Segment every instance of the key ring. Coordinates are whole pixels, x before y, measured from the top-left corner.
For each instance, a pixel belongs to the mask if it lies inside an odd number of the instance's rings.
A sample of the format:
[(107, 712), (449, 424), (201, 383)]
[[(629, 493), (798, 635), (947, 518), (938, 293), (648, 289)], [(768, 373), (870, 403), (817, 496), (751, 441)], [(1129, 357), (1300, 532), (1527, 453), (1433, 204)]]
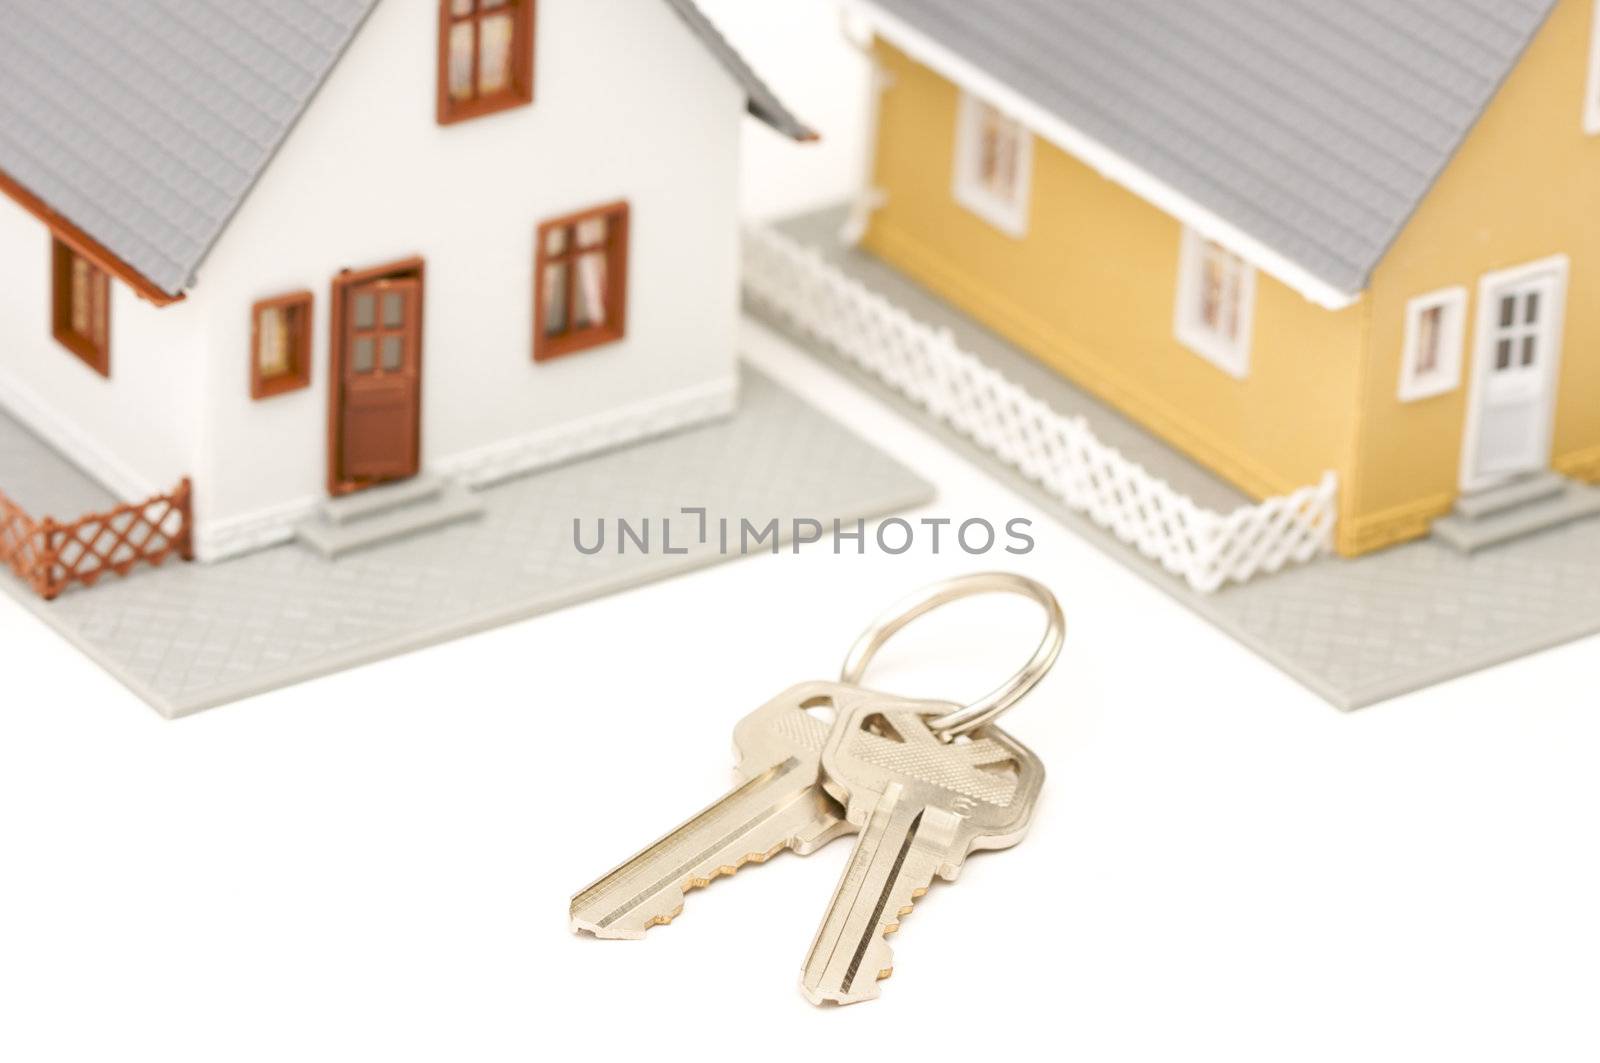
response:
[(1058, 601), (1048, 588), (1033, 580), (1014, 573), (990, 572), (954, 577), (910, 594), (874, 620), (852, 645), (840, 673), (841, 682), (858, 685), (873, 657), (894, 634), (916, 619), (941, 606), (963, 598), (988, 593), (1014, 593), (1031, 599), (1043, 606), (1047, 615), (1047, 627), (1041, 642), (1028, 662), (1011, 678), (985, 696), (961, 708), (928, 721), (930, 728), (947, 741), (977, 728), (999, 716), (1033, 688), (1054, 663), (1062, 647), (1066, 625)]

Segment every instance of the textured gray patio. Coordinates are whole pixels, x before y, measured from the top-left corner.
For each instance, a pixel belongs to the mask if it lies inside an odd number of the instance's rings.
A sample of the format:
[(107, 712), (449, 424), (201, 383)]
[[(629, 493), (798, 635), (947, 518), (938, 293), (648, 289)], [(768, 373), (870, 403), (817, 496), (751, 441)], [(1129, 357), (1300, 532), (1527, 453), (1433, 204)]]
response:
[[(660, 520), (687, 506), (704, 506), (710, 520), (747, 518), (759, 525), (774, 517), (856, 520), (922, 504), (932, 498), (932, 487), (912, 472), (758, 373), (746, 372), (739, 412), (731, 419), (507, 482), (482, 491), (487, 511), (482, 518), (328, 561), (294, 544), (211, 565), (175, 563), (71, 591), (49, 604), (29, 594), (9, 572), (0, 573), (1, 586), (166, 716), (177, 716), (721, 561), (714, 531), (705, 545), (680, 537), (687, 526), (675, 520), (673, 545), (689, 548), (683, 555), (660, 553)], [(82, 475), (45, 446), (7, 448), (0, 453), (25, 458), (28, 484)], [(616, 517), (651, 518), (653, 553), (615, 552)], [(588, 544), (601, 517), (608, 522), (607, 550), (587, 556), (573, 546), (573, 519), (582, 518)], [(23, 480), (22, 465), (0, 464), (0, 481)], [(8, 419), (0, 415), (0, 439), (11, 439)]]
[[(815, 341), (763, 316), (765, 323), (866, 388), (1139, 574), (1341, 709), (1355, 709), (1600, 631), (1600, 519), (1585, 520), (1466, 557), (1427, 539), (1355, 559), (1330, 557), (1207, 595), (1200, 594), (920, 408)], [(844, 214), (835, 208), (782, 223), (779, 229), (814, 246), (843, 271), (869, 285), (925, 323), (950, 327), (962, 346), (1063, 413), (1082, 414), (1101, 438), (1208, 507), (1225, 511), (1247, 499), (1200, 467), (881, 261), (836, 239)]]

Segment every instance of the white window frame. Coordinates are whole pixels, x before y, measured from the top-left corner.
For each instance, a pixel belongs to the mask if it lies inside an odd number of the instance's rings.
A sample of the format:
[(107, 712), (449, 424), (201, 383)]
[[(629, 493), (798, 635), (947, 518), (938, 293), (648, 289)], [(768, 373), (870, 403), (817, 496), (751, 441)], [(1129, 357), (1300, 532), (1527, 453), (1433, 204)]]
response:
[(1588, 135), (1600, 135), (1600, 0), (1596, 0), (1592, 16), (1591, 43), (1589, 67), (1584, 105), (1584, 129)]
[[(957, 202), (1001, 231), (1017, 239), (1027, 234), (1033, 160), (1033, 132), (1015, 117), (976, 95), (963, 91), (958, 106), (953, 183), (953, 196)], [(977, 178), (982, 139), (981, 130), (985, 109), (996, 111), (1005, 120), (1016, 124), (1019, 131), (1015, 161), (1016, 182), (1011, 200), (997, 196)]]
[(1216, 245), (1236, 260), (1240, 271), (1238, 279), (1238, 328), (1236, 337), (1230, 339), (1218, 334), (1203, 323), (1198, 312), (1206, 245), (1213, 242), (1192, 228), (1184, 227), (1181, 243), (1174, 332), (1181, 343), (1232, 376), (1243, 380), (1249, 374), (1254, 322), (1256, 270), (1248, 261), (1223, 245)]
[[(1465, 338), (1465, 323), (1469, 296), (1466, 288), (1458, 286), (1428, 293), (1411, 299), (1406, 308), (1405, 334), (1398, 393), (1400, 402), (1414, 402), (1451, 392), (1460, 386)], [(1442, 308), (1439, 345), (1439, 362), (1432, 370), (1424, 372), (1419, 368), (1423, 315), (1435, 308)]]

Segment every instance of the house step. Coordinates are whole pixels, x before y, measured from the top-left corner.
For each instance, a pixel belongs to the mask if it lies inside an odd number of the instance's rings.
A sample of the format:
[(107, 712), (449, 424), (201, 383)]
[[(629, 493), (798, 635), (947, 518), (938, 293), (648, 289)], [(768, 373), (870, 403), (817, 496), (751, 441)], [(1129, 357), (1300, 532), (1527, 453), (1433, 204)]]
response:
[(484, 504), (476, 494), (457, 484), (441, 481), (438, 490), (412, 499), (410, 503), (380, 508), (358, 519), (336, 523), (319, 514), (295, 527), (298, 539), (326, 558), (332, 559), (357, 550), (389, 542), (402, 537), (477, 517), (484, 511)]
[(1544, 471), (1516, 479), (1495, 487), (1462, 495), (1457, 501), (1455, 509), (1458, 514), (1472, 520), (1480, 519), (1524, 505), (1562, 494), (1570, 481), (1555, 472)]
[(424, 473), (395, 483), (369, 488), (346, 496), (324, 500), (320, 507), (320, 513), (327, 522), (336, 525), (345, 525), (365, 520), (436, 497), (446, 488), (447, 482), (439, 476)]
[(1567, 482), (1560, 493), (1474, 519), (1455, 513), (1433, 523), (1432, 534), (1458, 550), (1468, 553), (1514, 540), (1525, 535), (1550, 529), (1579, 519), (1600, 515), (1600, 488)]

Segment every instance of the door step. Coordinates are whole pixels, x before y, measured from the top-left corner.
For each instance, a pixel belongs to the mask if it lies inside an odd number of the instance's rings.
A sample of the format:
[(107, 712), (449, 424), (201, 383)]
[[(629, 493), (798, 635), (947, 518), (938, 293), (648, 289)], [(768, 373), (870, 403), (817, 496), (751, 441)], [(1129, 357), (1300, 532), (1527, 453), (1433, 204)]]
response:
[(1572, 482), (1553, 472), (1545, 471), (1518, 478), (1489, 489), (1464, 494), (1456, 501), (1455, 512), (1474, 520), (1562, 494)]
[[(418, 477), (404, 483), (372, 489), (325, 503), (318, 514), (296, 526), (297, 539), (329, 560), (407, 536), (478, 517), (485, 507), (478, 495), (454, 482), (432, 477)], [(369, 502), (367, 495), (379, 496)]]
[(325, 499), (318, 509), (322, 517), (331, 524), (344, 525), (374, 517), (389, 511), (432, 499), (440, 494), (446, 487), (446, 481), (435, 475), (424, 473), (399, 482), (373, 487), (341, 497)]
[[(1577, 483), (1552, 473), (1517, 481), (1489, 491), (1461, 498), (1452, 514), (1433, 522), (1432, 535), (1461, 552), (1469, 553), (1600, 514), (1600, 488)], [(1546, 478), (1555, 481), (1555, 490), (1550, 492)], [(1469, 499), (1477, 500), (1478, 504), (1467, 506)]]

